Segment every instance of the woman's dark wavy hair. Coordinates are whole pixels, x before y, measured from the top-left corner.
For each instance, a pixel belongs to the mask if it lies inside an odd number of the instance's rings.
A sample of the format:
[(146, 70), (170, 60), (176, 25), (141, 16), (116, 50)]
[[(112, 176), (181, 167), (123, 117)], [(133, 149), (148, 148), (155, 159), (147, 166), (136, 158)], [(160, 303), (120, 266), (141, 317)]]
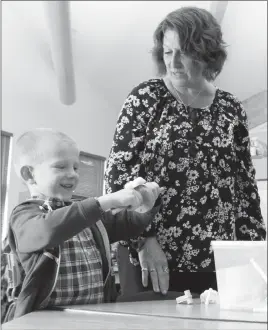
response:
[(154, 46), (152, 50), (153, 59), (157, 67), (158, 74), (162, 76), (166, 74), (166, 69), (163, 57), (163, 38), (166, 30), (174, 30), (179, 34), (180, 46), (183, 53), (191, 58), (196, 62), (200, 61), (205, 62), (207, 66), (202, 75), (209, 81), (213, 80), (218, 76), (222, 69), (227, 56), (226, 45), (222, 38), (221, 27), (211, 13), (204, 9), (195, 7), (183, 7), (170, 13), (159, 24), (154, 33)]

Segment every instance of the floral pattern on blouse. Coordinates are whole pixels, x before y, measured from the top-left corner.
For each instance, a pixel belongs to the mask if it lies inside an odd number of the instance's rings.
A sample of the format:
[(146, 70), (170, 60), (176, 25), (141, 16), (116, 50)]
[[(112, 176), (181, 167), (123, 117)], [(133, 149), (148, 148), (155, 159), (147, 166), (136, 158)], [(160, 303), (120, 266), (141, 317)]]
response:
[[(255, 170), (251, 161), (247, 119), (246, 113), (240, 101), (231, 94), (217, 88), (215, 97), (211, 106), (198, 109), (187, 108), (172, 96), (162, 79), (151, 79), (134, 88), (125, 101), (119, 116), (105, 174), (107, 194), (122, 189), (125, 183), (139, 176), (148, 181), (155, 181), (165, 189), (161, 196), (163, 205), (143, 235), (148, 237), (154, 233), (167, 258), (171, 270), (188, 271), (214, 271), (215, 267), (211, 245), (211, 240), (265, 240), (266, 231), (260, 208), (260, 200), (255, 179)], [(130, 246), (131, 262), (138, 265), (137, 252)]]

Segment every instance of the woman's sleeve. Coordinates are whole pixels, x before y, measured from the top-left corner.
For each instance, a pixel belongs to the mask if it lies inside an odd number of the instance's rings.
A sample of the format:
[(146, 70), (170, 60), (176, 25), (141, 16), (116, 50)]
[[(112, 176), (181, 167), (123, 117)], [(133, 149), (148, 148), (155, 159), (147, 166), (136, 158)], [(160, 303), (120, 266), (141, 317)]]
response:
[[(106, 193), (112, 193), (124, 188), (124, 185), (129, 181), (133, 180), (138, 177), (145, 177), (145, 169), (141, 159), (144, 152), (147, 126), (150, 116), (150, 102), (152, 105), (153, 99), (150, 97), (149, 86), (140, 86), (134, 88), (125, 101), (121, 110), (117, 123), (111, 150), (107, 163), (105, 175), (105, 181)], [(146, 229), (144, 233), (145, 236), (152, 236), (154, 232), (154, 226), (152, 222)]]
[(236, 175), (235, 190), (237, 207), (236, 222), (236, 234), (237, 240), (265, 240), (266, 234), (265, 224), (261, 213), (260, 202), (260, 198), (257, 185), (255, 178), (255, 168), (254, 168), (250, 152), (250, 142), (247, 117), (246, 113), (241, 103), (239, 101), (237, 108), (237, 124), (234, 131), (234, 144), (236, 155), (236, 164), (237, 170)]

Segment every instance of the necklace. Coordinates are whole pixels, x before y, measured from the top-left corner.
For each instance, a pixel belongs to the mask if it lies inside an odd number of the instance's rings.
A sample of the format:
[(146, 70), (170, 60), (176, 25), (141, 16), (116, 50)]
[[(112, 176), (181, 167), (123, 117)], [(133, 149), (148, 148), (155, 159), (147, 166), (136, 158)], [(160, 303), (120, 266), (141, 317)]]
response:
[(174, 92), (175, 90), (176, 95), (181, 102), (185, 107), (186, 108), (190, 107), (196, 100), (200, 94), (203, 90), (203, 87), (194, 98), (189, 104), (185, 104), (182, 100), (178, 92), (174, 86), (173, 85)]

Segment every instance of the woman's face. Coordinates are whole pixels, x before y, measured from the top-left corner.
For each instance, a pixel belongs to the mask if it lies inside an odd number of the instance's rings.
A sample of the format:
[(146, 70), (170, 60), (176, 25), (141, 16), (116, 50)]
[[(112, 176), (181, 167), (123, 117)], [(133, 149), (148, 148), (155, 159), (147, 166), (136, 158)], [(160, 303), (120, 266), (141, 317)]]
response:
[(164, 33), (163, 44), (163, 54), (164, 62), (166, 67), (167, 75), (171, 81), (174, 87), (190, 87), (196, 84), (201, 79), (205, 79), (202, 75), (204, 68), (204, 64), (200, 63), (194, 63), (192, 59), (182, 53), (179, 40), (179, 36), (176, 31), (172, 30), (168, 30)]

